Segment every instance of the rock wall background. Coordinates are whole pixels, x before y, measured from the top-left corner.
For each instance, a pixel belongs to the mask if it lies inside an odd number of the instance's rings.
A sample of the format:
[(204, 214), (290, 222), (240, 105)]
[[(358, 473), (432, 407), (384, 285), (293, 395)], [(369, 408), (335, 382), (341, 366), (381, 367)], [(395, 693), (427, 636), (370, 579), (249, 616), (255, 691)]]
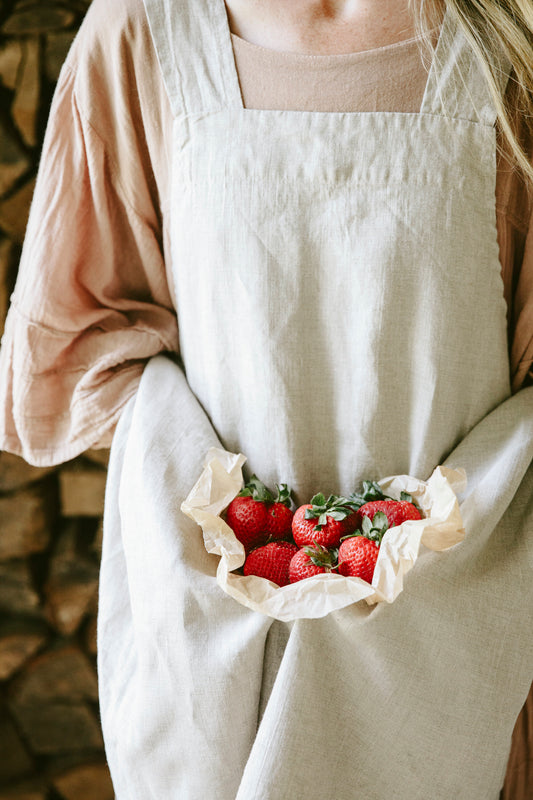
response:
[[(104, 756), (99, 717), (96, 672), (96, 613), (102, 515), (107, 453), (95, 450), (59, 468), (37, 469), (6, 453), (0, 453), (0, 800), (112, 800), (114, 795)], [(50, 102), (63, 61), (91, 0), (3, 0), (0, 4), (0, 334), (3, 328), (9, 297), (14, 284)]]

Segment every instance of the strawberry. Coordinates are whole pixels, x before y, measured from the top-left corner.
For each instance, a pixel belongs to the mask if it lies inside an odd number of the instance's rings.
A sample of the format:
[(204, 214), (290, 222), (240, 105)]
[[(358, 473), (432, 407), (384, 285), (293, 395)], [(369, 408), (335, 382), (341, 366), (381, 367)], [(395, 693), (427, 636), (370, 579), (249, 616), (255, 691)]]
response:
[(270, 539), (276, 541), (292, 537), (292, 526), (293, 512), (282, 498), (285, 492), (289, 499), (290, 492), (284, 483), (278, 489), (278, 498), (267, 509), (267, 520), (266, 529)]
[(362, 535), (354, 535), (346, 538), (341, 544), (339, 548), (339, 559), (338, 570), (341, 575), (361, 578), (368, 583), (371, 583), (379, 551), (378, 545), (374, 542)]
[(342, 536), (353, 531), (357, 527), (356, 518), (356, 513), (345, 498), (332, 495), (326, 500), (323, 494), (317, 494), (312, 498), (311, 503), (299, 507), (294, 514), (292, 525), (292, 531), (295, 542), (301, 548), (307, 545), (318, 544), (328, 547), (338, 547)]
[(290, 491), (285, 483), (277, 487), (277, 493), (276, 497), (254, 474), (251, 479), (229, 505), (226, 512), (226, 521), (247, 552), (258, 546), (265, 544), (269, 539), (278, 540), (290, 537), (293, 513), (290, 508)]
[(289, 582), (289, 566), (292, 558), (298, 551), (297, 546), (287, 541), (275, 541), (254, 549), (247, 557), (243, 567), (244, 575), (254, 575), (265, 578), (275, 583), (279, 586), (286, 586)]
[(388, 499), (368, 502), (361, 506), (357, 513), (357, 522), (356, 527), (359, 528), (363, 524), (364, 517), (368, 517), (373, 520), (376, 514), (381, 512), (386, 516), (389, 528), (402, 524), (405, 520), (416, 520), (421, 519), (421, 515), (418, 509), (410, 502), (403, 500), (399, 501)]
[[(388, 519), (383, 512), (377, 511), (373, 517), (363, 515), (361, 529), (344, 536), (338, 551), (338, 572), (344, 576), (359, 577), (371, 584), (382, 538), (389, 527)], [(373, 502), (366, 505), (375, 505)]]
[(309, 545), (301, 549), (293, 556), (289, 566), (289, 572), (290, 582), (293, 583), (318, 574), (336, 572), (337, 552), (335, 548), (329, 549), (321, 545)]

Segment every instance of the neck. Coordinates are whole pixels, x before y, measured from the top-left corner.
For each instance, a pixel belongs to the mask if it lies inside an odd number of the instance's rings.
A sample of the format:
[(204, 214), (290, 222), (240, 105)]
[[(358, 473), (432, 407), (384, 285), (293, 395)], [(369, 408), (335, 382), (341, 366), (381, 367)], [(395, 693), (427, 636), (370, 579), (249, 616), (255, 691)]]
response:
[(415, 32), (408, 0), (290, 0), (226, 0), (229, 21), (232, 32), (253, 43), (272, 49), (307, 53), (328, 54), (355, 52), (391, 44), (412, 37)]

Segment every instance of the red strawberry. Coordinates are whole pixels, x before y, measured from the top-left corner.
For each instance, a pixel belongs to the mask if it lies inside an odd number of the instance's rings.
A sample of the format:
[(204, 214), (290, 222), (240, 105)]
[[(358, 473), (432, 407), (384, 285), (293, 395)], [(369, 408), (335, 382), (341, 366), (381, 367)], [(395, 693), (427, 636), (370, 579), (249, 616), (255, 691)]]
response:
[(289, 566), (289, 572), (290, 582), (293, 583), (318, 574), (336, 572), (337, 550), (327, 548), (322, 545), (310, 545), (301, 549), (293, 556)]
[(298, 551), (297, 546), (289, 542), (283, 541), (271, 542), (252, 551), (246, 559), (243, 570), (245, 576), (250, 575), (254, 575), (265, 578), (275, 583), (279, 586), (286, 586), (289, 582), (289, 566), (292, 558)]
[(341, 575), (361, 578), (367, 582), (371, 583), (379, 551), (378, 545), (374, 542), (361, 535), (349, 537), (342, 542), (339, 549), (339, 559), (338, 570)]
[(421, 515), (418, 509), (410, 502), (404, 500), (398, 501), (390, 499), (369, 502), (361, 506), (357, 513), (357, 521), (356, 528), (360, 528), (363, 522), (364, 517), (369, 517), (372, 521), (376, 514), (380, 512), (386, 516), (390, 528), (401, 524), (407, 520), (416, 520), (421, 519)]
[[(271, 540), (281, 540), (291, 537), (292, 531), (292, 526), (293, 512), (282, 500), (278, 500), (267, 507), (267, 532)], [(283, 487), (280, 492), (283, 493)]]
[(332, 495), (326, 500), (323, 494), (317, 494), (312, 498), (311, 503), (302, 506), (296, 510), (292, 523), (292, 531), (295, 542), (301, 548), (307, 545), (318, 544), (328, 547), (338, 547), (341, 537), (353, 531), (357, 526), (356, 514), (345, 498)]
[(229, 505), (226, 514), (226, 521), (247, 552), (256, 547), (264, 544), (270, 539), (276, 540), (290, 537), (293, 513), (290, 509), (290, 491), (285, 484), (279, 485), (276, 498), (254, 474), (251, 479)]

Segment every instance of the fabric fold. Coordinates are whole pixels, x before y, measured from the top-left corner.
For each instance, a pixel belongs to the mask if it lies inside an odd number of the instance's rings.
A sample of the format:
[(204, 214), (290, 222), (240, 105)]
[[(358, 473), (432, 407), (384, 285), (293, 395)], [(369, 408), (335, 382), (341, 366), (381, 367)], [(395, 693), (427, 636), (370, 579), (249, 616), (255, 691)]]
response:
[[(197, 476), (207, 450), (222, 444), (176, 363), (159, 355), (147, 364), (136, 397), (129, 402), (121, 418), (112, 446), (106, 507), (98, 631), (99, 672), (103, 729), (117, 800), (135, 800), (173, 796), (227, 800), (302, 796), (353, 800), (353, 796), (410, 798), (453, 797), (462, 800), (496, 800), (503, 779), (512, 729), (530, 685), (533, 660), (532, 585), (529, 566), (533, 561), (533, 442), (531, 389), (504, 402), (472, 430), (447, 461), (464, 464), (471, 474), (460, 504), (467, 529), (465, 539), (444, 554), (423, 553), (406, 579), (406, 589), (391, 605), (358, 603), (319, 619), (280, 623), (243, 607), (222, 592), (216, 581), (217, 557), (206, 553), (200, 528), (182, 514), (179, 507)], [(317, 753), (332, 769), (310, 770), (303, 752)], [(509, 586), (522, 603), (509, 605)]]
[(98, 631), (98, 665), (102, 722), (106, 751), (117, 800), (140, 800), (173, 797), (233, 800), (256, 732), (260, 702), (265, 642), (272, 620), (244, 608), (222, 592), (216, 581), (216, 558), (207, 554), (198, 528), (179, 509), (209, 447), (220, 447), (220, 441), (177, 365), (161, 355), (149, 361), (140, 382), (137, 395), (128, 404), (120, 420), (111, 449), (104, 526), (104, 543), (101, 568)]

